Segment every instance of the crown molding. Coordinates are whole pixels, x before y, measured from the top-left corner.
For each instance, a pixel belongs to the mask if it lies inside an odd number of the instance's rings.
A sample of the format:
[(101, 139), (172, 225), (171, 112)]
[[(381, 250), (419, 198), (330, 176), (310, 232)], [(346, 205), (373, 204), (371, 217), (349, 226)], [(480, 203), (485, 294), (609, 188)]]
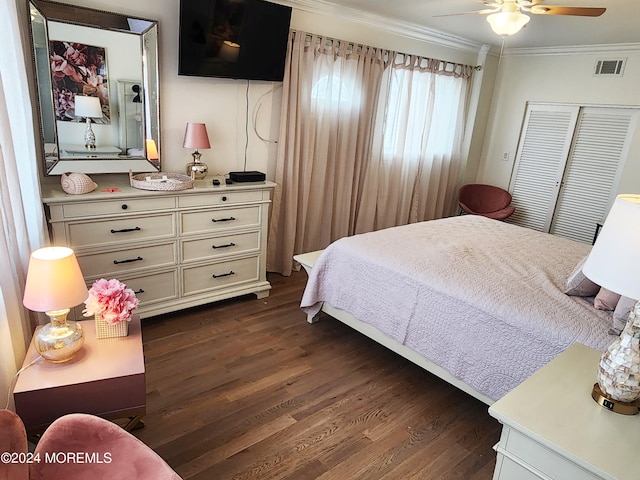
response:
[(482, 48), (482, 44), (454, 35), (408, 22), (403, 22), (349, 7), (338, 6), (325, 0), (273, 0), (274, 2), (311, 13), (328, 16), (338, 16), (356, 22), (370, 26), (398, 35), (462, 51), (477, 53)]
[(509, 48), (504, 50), (503, 56), (541, 56), (564, 55), (589, 54), (616, 53), (614, 54), (627, 53), (636, 53), (640, 52), (640, 43), (626, 43), (624, 44), (590, 45), (576, 46), (547, 47), (529, 48)]

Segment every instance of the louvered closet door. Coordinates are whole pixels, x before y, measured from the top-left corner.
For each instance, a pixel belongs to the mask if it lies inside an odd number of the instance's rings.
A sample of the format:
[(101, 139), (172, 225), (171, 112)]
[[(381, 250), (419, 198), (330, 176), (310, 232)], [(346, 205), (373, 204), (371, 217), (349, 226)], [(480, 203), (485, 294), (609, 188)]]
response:
[(597, 222), (604, 220), (616, 192), (622, 166), (629, 146), (629, 142), (635, 121), (636, 112), (632, 109), (585, 107), (580, 112), (572, 146), (562, 182), (551, 226), (550, 233), (589, 243), (592, 241)]
[(571, 145), (571, 141), (579, 111), (579, 106), (530, 104), (527, 108), (510, 187), (510, 191), (513, 197), (512, 205), (516, 207), (515, 213), (507, 220), (512, 223), (548, 233), (549, 230), (564, 168)]

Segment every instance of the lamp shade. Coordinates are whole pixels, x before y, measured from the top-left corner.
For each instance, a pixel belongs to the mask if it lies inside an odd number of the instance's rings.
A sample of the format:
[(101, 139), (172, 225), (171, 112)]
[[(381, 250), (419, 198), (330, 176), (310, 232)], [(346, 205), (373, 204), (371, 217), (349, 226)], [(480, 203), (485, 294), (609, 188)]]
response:
[(155, 140), (151, 139), (147, 139), (146, 142), (147, 159), (153, 161), (157, 161), (159, 158), (157, 147)]
[(206, 149), (210, 148), (210, 144), (205, 123), (187, 123), (183, 145), (184, 148)]
[(611, 209), (602, 227), (590, 254), (583, 268), (583, 273), (591, 280), (597, 284), (620, 295), (636, 300), (640, 300), (640, 195), (619, 195), (615, 200)]
[(530, 20), (530, 17), (518, 11), (503, 11), (501, 12), (488, 15), (487, 20), (494, 32), (499, 35), (504, 36), (509, 36), (519, 32)]
[(44, 312), (64, 309), (73, 307), (82, 303), (88, 298), (88, 291), (82, 273), (75, 255), (72, 249), (65, 247), (47, 247), (36, 250), (31, 254), (27, 276), (23, 301), (24, 306), (33, 311)]
[(99, 97), (95, 97), (76, 95), (74, 100), (75, 110), (75, 117), (97, 118), (101, 118), (103, 115)]

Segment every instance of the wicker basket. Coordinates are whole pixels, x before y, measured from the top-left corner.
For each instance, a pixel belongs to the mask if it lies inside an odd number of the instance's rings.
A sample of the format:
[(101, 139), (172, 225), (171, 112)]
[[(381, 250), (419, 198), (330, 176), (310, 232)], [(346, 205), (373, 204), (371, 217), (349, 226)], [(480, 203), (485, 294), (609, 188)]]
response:
[(130, 170), (129, 174), (131, 186), (138, 189), (160, 191), (175, 191), (189, 189), (193, 187), (194, 179), (191, 177), (183, 174), (171, 173), (165, 173), (161, 172), (157, 173), (146, 173), (135, 175), (135, 177)]
[(103, 320), (101, 314), (95, 314), (95, 320), (96, 338), (100, 339), (109, 338), (120, 337), (124, 337), (128, 335), (128, 321), (123, 321), (113, 324), (108, 323)]

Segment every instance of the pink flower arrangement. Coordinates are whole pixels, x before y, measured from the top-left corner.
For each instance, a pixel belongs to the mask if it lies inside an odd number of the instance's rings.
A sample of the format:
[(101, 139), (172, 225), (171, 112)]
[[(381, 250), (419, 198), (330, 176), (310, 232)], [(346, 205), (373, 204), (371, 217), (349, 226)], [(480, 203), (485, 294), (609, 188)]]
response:
[(100, 314), (105, 322), (109, 324), (114, 324), (123, 321), (129, 321), (131, 317), (131, 312), (137, 308), (138, 302), (134, 292), (123, 283), (115, 279), (99, 279), (94, 282), (89, 292), (89, 296), (85, 302), (84, 316), (88, 316)]

